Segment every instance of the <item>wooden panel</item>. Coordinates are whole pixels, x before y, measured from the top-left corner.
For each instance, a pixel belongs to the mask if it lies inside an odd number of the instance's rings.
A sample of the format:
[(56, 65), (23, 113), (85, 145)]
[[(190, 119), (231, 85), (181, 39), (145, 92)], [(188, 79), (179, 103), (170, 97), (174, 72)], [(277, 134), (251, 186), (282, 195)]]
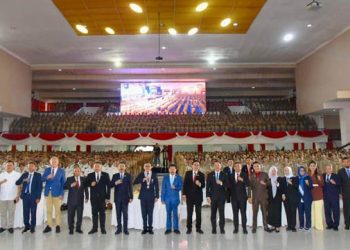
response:
[[(196, 6), (203, 1), (199, 0), (177, 0), (175, 1), (165, 0), (68, 0), (53, 0), (53, 2), (74, 30), (77, 35), (83, 35), (75, 29), (75, 24), (81, 24), (86, 25), (89, 31), (88, 35), (108, 35), (104, 30), (105, 27), (110, 27), (114, 29), (117, 35), (128, 35), (139, 34), (139, 30), (141, 26), (146, 25), (150, 27), (149, 34), (158, 34), (158, 12), (160, 14), (162, 26), (161, 33), (167, 33), (168, 27), (175, 27), (180, 34), (186, 34), (191, 27), (198, 27), (201, 34), (225, 34), (246, 33), (249, 29), (254, 20), (264, 5), (267, 0), (203, 0), (209, 3), (208, 9), (200, 13), (195, 12)], [(240, 25), (236, 28), (231, 24), (224, 28), (220, 27), (220, 22), (227, 17), (231, 18), (232, 22), (236, 22)], [(132, 11), (129, 7), (130, 2), (138, 4), (143, 8), (143, 13), (139, 14)]]

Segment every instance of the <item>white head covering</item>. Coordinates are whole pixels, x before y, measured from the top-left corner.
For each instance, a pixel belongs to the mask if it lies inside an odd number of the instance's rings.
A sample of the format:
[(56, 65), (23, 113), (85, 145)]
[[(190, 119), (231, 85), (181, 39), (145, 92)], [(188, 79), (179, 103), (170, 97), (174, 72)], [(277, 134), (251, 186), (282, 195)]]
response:
[(288, 169), (289, 169), (289, 174), (284, 176), (287, 178), (292, 178), (294, 176), (293, 173), (292, 168), (289, 166), (284, 167)]
[[(270, 166), (269, 173), (269, 177), (271, 180), (272, 191), (273, 197), (275, 197), (277, 192), (277, 186), (278, 170), (276, 166), (272, 166), (271, 168)], [(273, 175), (272, 172), (274, 170), (276, 171), (276, 175)]]

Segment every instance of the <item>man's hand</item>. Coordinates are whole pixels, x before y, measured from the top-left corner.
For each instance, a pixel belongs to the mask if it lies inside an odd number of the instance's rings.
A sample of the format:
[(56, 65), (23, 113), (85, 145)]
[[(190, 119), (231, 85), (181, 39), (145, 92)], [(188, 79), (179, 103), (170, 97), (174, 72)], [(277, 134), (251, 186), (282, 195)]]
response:
[(293, 185), (292, 181), (290, 179), (287, 181), (289, 185)]
[(334, 185), (336, 185), (336, 182), (332, 179), (330, 179), (330, 183)]
[(29, 179), (27, 178), (22, 181), (24, 182), (29, 182)]
[(36, 201), (36, 204), (38, 204), (40, 203), (40, 199), (36, 199), (35, 203)]
[(77, 182), (73, 182), (71, 185), (71, 187), (75, 187), (77, 184)]
[(282, 194), (282, 200), (285, 201), (286, 199), (286, 198), (285, 194)]
[(309, 184), (309, 180), (305, 180), (305, 183), (308, 187), (310, 183)]
[(266, 183), (264, 181), (260, 181), (260, 184), (266, 186)]
[(47, 176), (47, 180), (48, 178), (49, 180), (53, 178), (53, 176), (54, 175), (50, 174)]
[(208, 204), (211, 205), (211, 198), (209, 197), (207, 197)]
[(223, 184), (223, 182), (221, 180), (217, 180), (216, 182), (217, 184), (222, 186)]
[(317, 177), (318, 181), (321, 181), (321, 176), (318, 175)]
[(196, 180), (195, 184), (199, 187), (201, 187), (201, 182), (198, 180)]
[(115, 184), (116, 185), (122, 184), (122, 180), (120, 179), (116, 181)]
[(237, 180), (243, 182), (243, 178), (239, 176), (238, 176)]
[(94, 180), (91, 184), (91, 187), (95, 187), (96, 186), (96, 182)]

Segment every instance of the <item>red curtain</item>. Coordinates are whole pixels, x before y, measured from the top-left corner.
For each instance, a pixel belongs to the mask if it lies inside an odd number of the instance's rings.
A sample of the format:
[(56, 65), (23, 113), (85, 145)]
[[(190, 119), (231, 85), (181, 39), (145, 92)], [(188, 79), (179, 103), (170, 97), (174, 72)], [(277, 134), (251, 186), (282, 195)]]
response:
[(2, 137), (8, 140), (23, 140), (29, 138), (29, 134), (2, 134)]
[(82, 134), (78, 134), (77, 133), (76, 138), (83, 141), (91, 141), (99, 139), (102, 137), (102, 134), (92, 133), (80, 133)]
[(177, 137), (176, 133), (152, 133), (148, 136), (151, 138), (157, 140), (168, 140), (173, 139)]
[(328, 150), (333, 150), (334, 146), (333, 142), (331, 141), (330, 141), (326, 143), (326, 146)]
[(52, 152), (52, 145), (47, 145), (46, 149), (48, 153), (49, 152)]
[(299, 150), (299, 144), (297, 143), (293, 143), (293, 147), (295, 151)]
[(91, 145), (86, 145), (86, 152), (90, 153), (91, 151)]
[(261, 144), (261, 151), (265, 151), (266, 149), (266, 144)]
[(76, 151), (79, 152), (81, 151), (81, 146), (80, 145), (76, 145)]
[(213, 136), (215, 134), (211, 132), (203, 133), (194, 133), (190, 132), (186, 134), (188, 135), (187, 136), (194, 138), (208, 138)]
[(139, 134), (135, 133), (131, 134), (113, 134), (112, 136), (117, 139), (122, 140), (134, 140), (138, 138), (139, 138)]
[(323, 135), (323, 132), (319, 131), (298, 131), (297, 134), (298, 135), (302, 137), (315, 137)]
[(168, 162), (174, 162), (172, 161), (173, 157), (173, 146), (172, 145), (168, 145), (167, 147), (168, 151)]
[(47, 141), (55, 141), (60, 140), (65, 138), (65, 134), (40, 134), (39, 137), (40, 138)]
[(202, 154), (203, 152), (203, 146), (204, 145), (200, 144), (197, 146), (197, 150), (198, 154)]
[(254, 152), (255, 151), (254, 148), (254, 144), (249, 144), (248, 143), (247, 148), (249, 152)]
[(316, 143), (312, 143), (312, 146), (313, 150), (316, 150)]
[(235, 138), (246, 138), (251, 136), (252, 134), (249, 132), (226, 132), (225, 135)]
[(301, 143), (301, 149), (304, 150), (305, 150), (305, 144), (303, 143)]
[(266, 137), (275, 139), (280, 138), (286, 137), (287, 135), (288, 134), (284, 131), (279, 131), (281, 132), (262, 132), (262, 135)]
[(12, 145), (11, 147), (11, 151), (14, 152), (16, 152), (16, 145)]

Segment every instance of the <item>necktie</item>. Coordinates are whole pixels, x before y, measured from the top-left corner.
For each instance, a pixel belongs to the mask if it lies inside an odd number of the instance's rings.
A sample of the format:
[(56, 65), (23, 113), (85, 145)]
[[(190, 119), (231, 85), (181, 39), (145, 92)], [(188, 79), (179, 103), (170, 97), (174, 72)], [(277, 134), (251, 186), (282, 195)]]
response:
[(195, 182), (196, 178), (196, 173), (194, 171), (193, 178), (193, 182)]
[(220, 179), (219, 178), (219, 173), (216, 173), (216, 180)]
[(31, 183), (32, 179), (31, 181), (32, 177), (32, 174), (29, 174), (28, 178), (28, 182), (26, 188), (25, 193), (28, 194), (30, 193), (30, 187)]
[(97, 172), (97, 177), (96, 181), (99, 182), (100, 178), (100, 174), (98, 173)]
[(53, 167), (52, 170), (51, 174), (54, 178), (54, 176), (55, 171)]
[(238, 175), (240, 174), (236, 173), (236, 179), (235, 177), (236, 184), (238, 181)]
[(79, 179), (80, 178), (76, 177), (76, 183), (77, 183), (76, 187), (79, 188), (80, 186)]

